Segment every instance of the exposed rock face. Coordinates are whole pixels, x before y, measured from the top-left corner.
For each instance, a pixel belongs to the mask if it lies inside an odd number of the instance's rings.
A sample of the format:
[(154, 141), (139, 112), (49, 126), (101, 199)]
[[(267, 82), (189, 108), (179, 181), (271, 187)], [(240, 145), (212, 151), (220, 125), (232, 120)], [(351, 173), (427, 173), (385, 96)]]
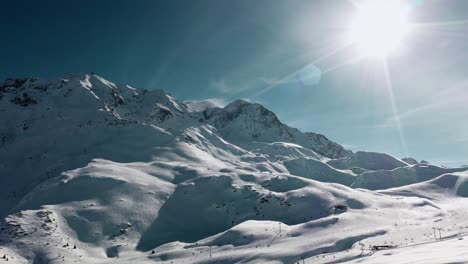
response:
[(419, 163), (416, 159), (409, 157), (405, 158), (404, 158), (401, 160), (411, 165), (419, 164)]
[(22, 96), (17, 96), (10, 101), (11, 102), (18, 105), (26, 107), (32, 104), (37, 104), (37, 102), (34, 98), (30, 97), (27, 93), (23, 93)]

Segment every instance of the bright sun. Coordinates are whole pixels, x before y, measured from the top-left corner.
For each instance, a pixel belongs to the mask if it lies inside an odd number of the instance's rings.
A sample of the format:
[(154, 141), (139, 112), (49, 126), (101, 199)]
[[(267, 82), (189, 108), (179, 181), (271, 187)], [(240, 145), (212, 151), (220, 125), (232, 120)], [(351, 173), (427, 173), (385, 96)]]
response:
[(404, 5), (400, 1), (392, 0), (373, 1), (358, 7), (358, 12), (352, 23), (350, 35), (350, 41), (354, 44), (358, 46), (363, 55), (379, 57), (385, 57), (394, 52), (401, 46), (403, 40), (409, 31), (408, 12)]

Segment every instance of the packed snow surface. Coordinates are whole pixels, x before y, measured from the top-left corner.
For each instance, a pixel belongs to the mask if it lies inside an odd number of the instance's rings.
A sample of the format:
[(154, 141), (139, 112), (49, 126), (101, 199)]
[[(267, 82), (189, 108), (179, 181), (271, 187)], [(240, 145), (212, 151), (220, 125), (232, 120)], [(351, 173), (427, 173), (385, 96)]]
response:
[(320, 134), (299, 131), (282, 123), (275, 114), (261, 105), (240, 100), (221, 107), (209, 101), (182, 102), (161, 90), (144, 90), (125, 85), (117, 85), (97, 75), (85, 74), (70, 74), (57, 79), (39, 79), (31, 78), (9, 79), (0, 84), (0, 176), (2, 190), (0, 194), (0, 262), (17, 263), (322, 263), (468, 263), (468, 198), (468, 168), (446, 168), (409, 158), (400, 159), (386, 154), (361, 151), (354, 153)]

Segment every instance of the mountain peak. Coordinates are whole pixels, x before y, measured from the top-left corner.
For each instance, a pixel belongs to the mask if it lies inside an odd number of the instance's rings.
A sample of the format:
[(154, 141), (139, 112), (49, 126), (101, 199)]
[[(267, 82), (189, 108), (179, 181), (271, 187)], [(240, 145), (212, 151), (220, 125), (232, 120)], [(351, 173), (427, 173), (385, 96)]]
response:
[(260, 104), (253, 103), (240, 99), (229, 104), (225, 107), (207, 116), (208, 122), (217, 128), (224, 137), (232, 142), (241, 146), (247, 149), (257, 148), (260, 141), (269, 143), (278, 142), (288, 142), (298, 144), (304, 147), (312, 150), (326, 157), (333, 158), (340, 158), (348, 155), (351, 153), (338, 144), (329, 140), (324, 136), (319, 134), (308, 132), (304, 133), (296, 129), (283, 124), (274, 113)]
[(231, 103), (230, 104), (238, 106), (241, 105), (247, 105), (254, 104), (244, 99), (237, 99)]

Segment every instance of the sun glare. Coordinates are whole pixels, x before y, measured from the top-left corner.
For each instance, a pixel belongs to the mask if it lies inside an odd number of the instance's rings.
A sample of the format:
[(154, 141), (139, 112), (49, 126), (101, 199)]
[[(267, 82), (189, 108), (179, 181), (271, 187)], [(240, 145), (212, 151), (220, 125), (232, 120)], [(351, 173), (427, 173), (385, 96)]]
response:
[(358, 6), (358, 12), (352, 22), (350, 34), (350, 41), (359, 48), (363, 55), (381, 57), (385, 57), (394, 52), (401, 46), (404, 39), (409, 31), (408, 14), (407, 10), (401, 1), (392, 0), (370, 1), (362, 6)]

